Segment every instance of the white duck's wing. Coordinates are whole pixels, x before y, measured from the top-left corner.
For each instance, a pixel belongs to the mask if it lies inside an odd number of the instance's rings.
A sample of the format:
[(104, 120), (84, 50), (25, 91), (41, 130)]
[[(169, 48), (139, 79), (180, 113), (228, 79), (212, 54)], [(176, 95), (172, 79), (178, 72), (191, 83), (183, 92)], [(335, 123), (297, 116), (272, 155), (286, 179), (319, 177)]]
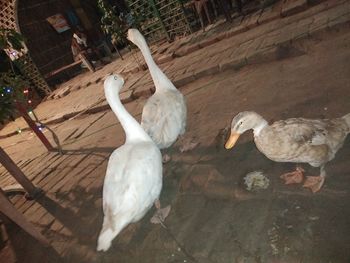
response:
[(165, 92), (156, 93), (148, 100), (143, 109), (141, 125), (150, 136), (160, 149), (167, 148), (176, 141), (177, 137), (185, 132), (187, 111), (185, 101), (183, 95), (177, 91), (170, 90)]
[(103, 192), (103, 208), (106, 216), (115, 217), (121, 216), (128, 218), (129, 222), (133, 222), (143, 216), (146, 211), (151, 207), (155, 199), (159, 196), (162, 185), (162, 177), (161, 154), (154, 144), (146, 143), (137, 147), (124, 145), (115, 151), (112, 155), (109, 161), (105, 178)]

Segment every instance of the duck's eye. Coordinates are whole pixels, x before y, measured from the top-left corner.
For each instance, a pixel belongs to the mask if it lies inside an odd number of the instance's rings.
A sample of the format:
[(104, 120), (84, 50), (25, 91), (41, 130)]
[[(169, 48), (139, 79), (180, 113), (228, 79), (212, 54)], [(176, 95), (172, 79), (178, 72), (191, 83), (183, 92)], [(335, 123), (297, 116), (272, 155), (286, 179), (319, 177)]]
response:
[(241, 120), (238, 124), (238, 127), (242, 125), (243, 123)]
[(117, 80), (117, 77), (115, 75), (114, 79)]

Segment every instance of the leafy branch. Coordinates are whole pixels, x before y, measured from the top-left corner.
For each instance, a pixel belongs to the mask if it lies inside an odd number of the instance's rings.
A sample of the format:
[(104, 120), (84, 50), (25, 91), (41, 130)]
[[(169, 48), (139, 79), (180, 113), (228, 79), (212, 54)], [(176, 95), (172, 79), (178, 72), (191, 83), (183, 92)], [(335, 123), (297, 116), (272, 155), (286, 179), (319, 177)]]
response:
[[(28, 81), (21, 75), (15, 73), (13, 66), (11, 61), (9, 60), (12, 70), (5, 72), (0, 72), (0, 122), (3, 123), (7, 118), (13, 119), (13, 114), (16, 110), (15, 102), (24, 99), (23, 92), (24, 88), (28, 87), (29, 85)], [(23, 48), (23, 42), (25, 39), (22, 35), (13, 29), (0, 28), (0, 49), (13, 49), (19, 51)]]
[(0, 28), (0, 49), (6, 49), (11, 48), (19, 51), (23, 48), (23, 44), (22, 44), (25, 39), (22, 35), (13, 29)]
[(116, 44), (128, 45), (127, 34), (127, 30), (132, 27), (139, 28), (141, 22), (143, 18), (139, 15), (132, 11), (126, 14), (122, 13), (118, 16), (114, 8), (108, 3), (104, 0), (98, 0), (98, 6), (102, 14), (101, 19), (101, 27), (104, 33), (110, 36), (113, 44), (118, 45)]

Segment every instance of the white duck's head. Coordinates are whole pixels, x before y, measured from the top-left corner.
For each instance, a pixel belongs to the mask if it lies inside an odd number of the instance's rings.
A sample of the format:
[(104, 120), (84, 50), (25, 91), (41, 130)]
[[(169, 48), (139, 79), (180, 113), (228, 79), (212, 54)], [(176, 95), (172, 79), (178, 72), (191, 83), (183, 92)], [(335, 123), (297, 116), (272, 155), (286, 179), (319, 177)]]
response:
[(139, 31), (139, 30), (131, 28), (128, 31), (127, 39), (139, 47), (143, 45), (145, 45), (146, 41), (144, 37)]
[(267, 124), (266, 120), (261, 116), (255, 112), (251, 111), (245, 111), (237, 114), (233, 119), (231, 123), (231, 132), (230, 136), (225, 145), (225, 149), (229, 149), (233, 148), (239, 137), (242, 134), (248, 130), (253, 129), (254, 131), (254, 136), (258, 136), (260, 132)]
[(111, 88), (117, 89), (118, 93), (121, 90), (124, 84), (124, 79), (121, 75), (117, 74), (115, 74), (107, 77), (104, 82), (104, 89)]
[(136, 29), (129, 29), (127, 39), (137, 46), (140, 50), (144, 58), (152, 78), (157, 92), (164, 90), (176, 90), (176, 88), (173, 84), (164, 73), (158, 66), (154, 60), (152, 56), (151, 51), (143, 35)]

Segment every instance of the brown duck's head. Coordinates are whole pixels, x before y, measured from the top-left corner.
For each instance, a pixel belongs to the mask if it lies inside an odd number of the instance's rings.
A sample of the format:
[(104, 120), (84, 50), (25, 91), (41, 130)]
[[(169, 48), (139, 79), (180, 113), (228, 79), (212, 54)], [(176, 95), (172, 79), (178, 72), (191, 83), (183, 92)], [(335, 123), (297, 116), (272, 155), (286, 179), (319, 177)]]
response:
[(233, 148), (237, 141), (240, 135), (247, 131), (247, 130), (254, 129), (259, 126), (264, 119), (258, 114), (254, 112), (250, 111), (245, 111), (237, 114), (233, 119), (231, 123), (231, 131), (230, 136), (225, 145), (225, 149), (229, 149)]

